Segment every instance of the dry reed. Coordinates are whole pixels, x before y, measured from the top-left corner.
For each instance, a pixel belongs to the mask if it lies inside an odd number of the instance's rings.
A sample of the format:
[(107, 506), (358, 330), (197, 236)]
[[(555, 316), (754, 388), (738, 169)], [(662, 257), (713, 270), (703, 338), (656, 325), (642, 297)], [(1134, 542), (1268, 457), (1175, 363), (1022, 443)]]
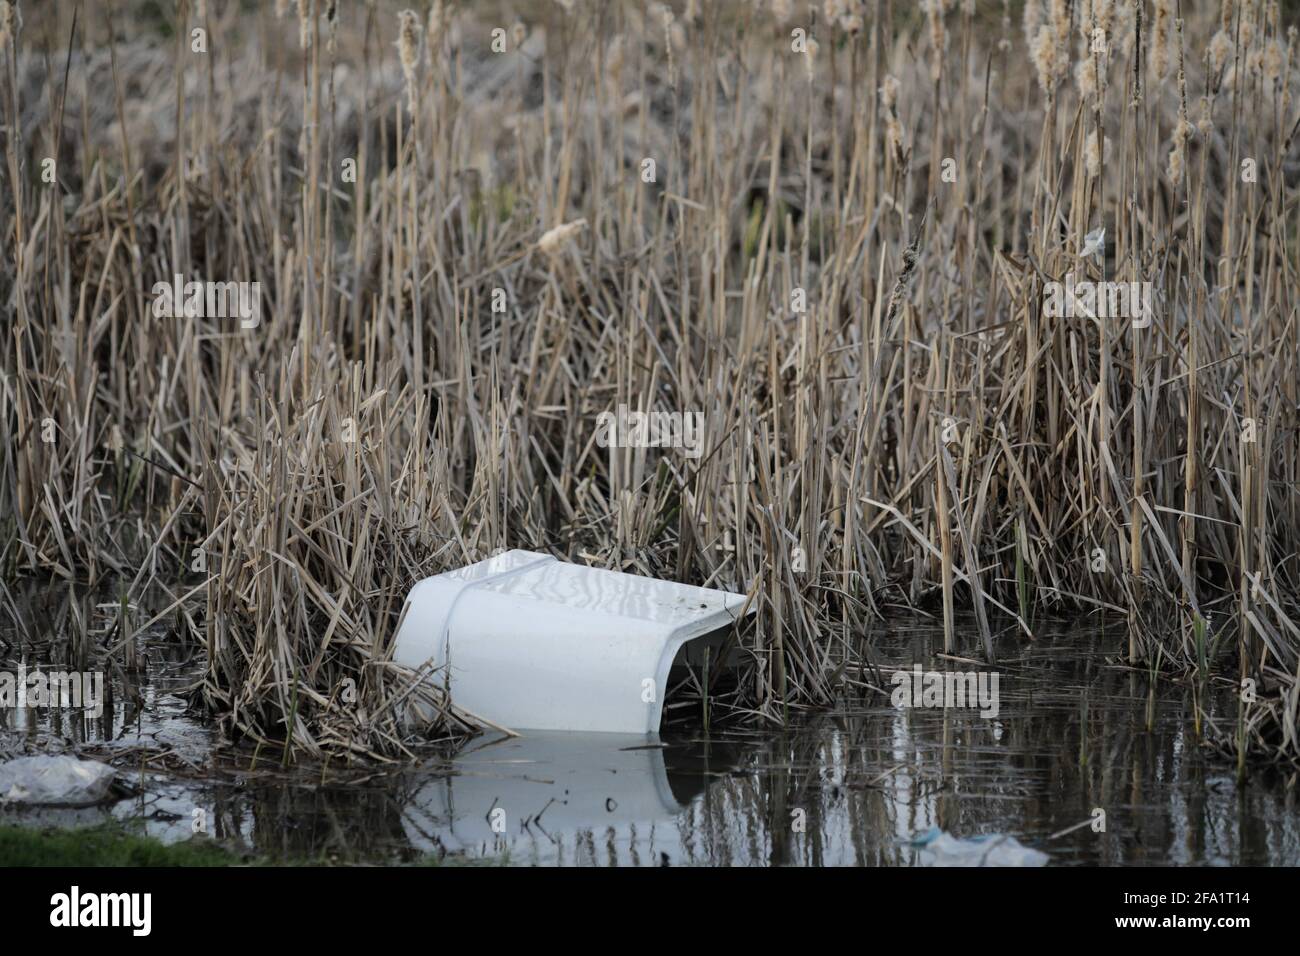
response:
[[(833, 4), (833, 22), (793, 4), (693, 4), (688, 11), (621, 3), (537, 4), (522, 20), (436, 3), (425, 21), (382, 4), (338, 3), (336, 43), (316, 43), (318, 4), (300, 3), (301, 23), (209, 5), (210, 54), (191, 53), (186, 23), (167, 22), (176, 44), (112, 11), (80, 22), (71, 43), (72, 3), (40, 3), (0, 52), (4, 177), (0, 189), (0, 301), (12, 319), (0, 348), (5, 572), (174, 582), (198, 546), (210, 554), (206, 574), (174, 588), (211, 658), (205, 698), (235, 733), (292, 739), (303, 752), (397, 753), (407, 729), (410, 676), (385, 663), (402, 596), (413, 580), (506, 546), (541, 549), (593, 564), (755, 592), (759, 612), (743, 633), (748, 707), (769, 719), (832, 694), (850, 643), (899, 607), (941, 607), (951, 648), (992, 656), (994, 630), (1027, 641), (1044, 615), (1096, 610), (1128, 621), (1130, 661), (1194, 672), (1200, 635), (1214, 636), (1216, 676), (1255, 682), (1229, 749), (1297, 760), (1300, 681), (1300, 403), (1294, 11), (1247, 0), (1203, 12), (1185, 4), (1027, 2), (1017, 36), (1000, 5)], [(594, 416), (619, 404), (704, 413), (709, 435), (703, 456), (596, 446)], [(152, 316), (148, 289), (174, 275), (262, 282), (262, 323)], [(1150, 326), (1044, 314), (1044, 286), (1067, 276), (1152, 283), (1156, 311)], [(979, 611), (979, 639), (956, 629), (957, 606)], [(41, 159), (56, 156), (58, 183), (41, 182)], [(821, 53), (791, 51), (796, 25)], [(1084, 236), (1105, 228), (1099, 251), (1082, 254)], [(348, 679), (360, 703), (339, 704)]]

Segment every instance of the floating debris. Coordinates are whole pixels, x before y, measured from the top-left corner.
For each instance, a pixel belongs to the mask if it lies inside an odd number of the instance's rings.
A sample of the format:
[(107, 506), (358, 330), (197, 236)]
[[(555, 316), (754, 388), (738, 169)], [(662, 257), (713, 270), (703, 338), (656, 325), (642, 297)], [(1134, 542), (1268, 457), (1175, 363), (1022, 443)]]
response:
[(498, 729), (557, 730), (644, 734), (658, 733), (669, 671), (678, 650), (687, 642), (731, 625), (748, 603), (745, 595), (567, 563), (541, 553), (515, 550), (419, 582), (412, 588), (394, 650), (394, 661), (407, 667), (448, 666), (449, 693), (454, 706)]
[(1048, 854), (1021, 844), (1015, 837), (1005, 834), (990, 834), (958, 839), (936, 827), (913, 838), (912, 845), (920, 849), (921, 865), (935, 866), (1010, 867), (1043, 867), (1049, 860)]
[(40, 806), (89, 806), (106, 801), (116, 772), (113, 767), (98, 761), (79, 759), (68, 755), (50, 756), (20, 757), (0, 764), (0, 803)]

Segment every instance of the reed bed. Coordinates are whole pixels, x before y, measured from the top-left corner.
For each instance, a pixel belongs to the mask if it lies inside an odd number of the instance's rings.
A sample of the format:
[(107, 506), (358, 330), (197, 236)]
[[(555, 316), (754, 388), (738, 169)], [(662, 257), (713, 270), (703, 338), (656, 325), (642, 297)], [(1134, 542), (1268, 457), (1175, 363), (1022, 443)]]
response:
[[(409, 733), (413, 677), (387, 662), (403, 592), (416, 579), (509, 546), (754, 594), (758, 612), (742, 630), (744, 708), (770, 721), (832, 696), (875, 626), (904, 610), (941, 615), (950, 653), (988, 658), (1050, 616), (1102, 613), (1128, 627), (1127, 667), (1245, 687), (1236, 726), (1207, 729), (1239, 758), (1300, 760), (1298, 218), (1296, 7), (1269, 1), (877, 2), (430, 4), (405, 13), (395, 4), (308, 0), (245, 11), (235, 3), (180, 4), (148, 21), (139, 3), (25, 5), (0, 54), (4, 165), (0, 299), (13, 321), (0, 347), (5, 573), (168, 586), (182, 630), (208, 648), (207, 705), (238, 733), (316, 753), (397, 753)], [(262, 321), (153, 317), (151, 287), (173, 277), (261, 282)], [(596, 417), (618, 407), (703, 414), (704, 451), (599, 447)], [(1048, 315), (1048, 288), (1067, 279), (1151, 283), (1151, 321)], [(455, 733), (473, 720), (439, 698), (414, 708)], [(57, 183), (40, 179), (46, 157), (57, 157)], [(338, 703), (349, 679), (358, 703)]]

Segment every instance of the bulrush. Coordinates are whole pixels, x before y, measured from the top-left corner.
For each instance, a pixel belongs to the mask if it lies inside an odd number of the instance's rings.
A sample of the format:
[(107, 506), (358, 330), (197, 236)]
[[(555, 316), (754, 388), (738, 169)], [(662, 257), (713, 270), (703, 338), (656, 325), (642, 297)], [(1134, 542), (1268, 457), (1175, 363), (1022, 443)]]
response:
[(17, 34), (21, 21), (17, 7), (6, 0), (0, 0), (0, 49), (4, 48)]
[(554, 227), (542, 235), (537, 244), (540, 251), (549, 256), (557, 256), (562, 250), (567, 242), (577, 236), (587, 226), (587, 222), (584, 218)]
[[(166, 626), (206, 656), (198, 697), (220, 731), (278, 756), (401, 757), (417, 741), (459, 736), (474, 720), (437, 695), (413, 707), (417, 675), (394, 664), (391, 646), (411, 583), (505, 547), (752, 595), (753, 621), (737, 631), (736, 709), (768, 722), (866, 685), (878, 627), (910, 609), (943, 617), (956, 656), (991, 655), (993, 637), (1016, 660), (1044, 619), (1095, 614), (1134, 671), (1232, 689), (1254, 678), (1257, 699), (1247, 707), (1206, 694), (1198, 739), (1249, 756), (1300, 763), (1300, 328), (1294, 313), (1296, 176), (1294, 3), (1174, 0), (1036, 0), (980, 3), (767, 2), (570, 4), (396, 4), (294, 4), (207, 3), (229, 40), (265, 30), (310, 54), (227, 41), (205, 58), (122, 15), (79, 19), (66, 89), (62, 48), (78, 0), (41, 0), (40, 49), (16, 58), (17, 5), (0, 0), (0, 406), (0, 610), (19, 575), (170, 595), (166, 616), (127, 629), (141, 636)], [(598, 415), (621, 407), (679, 415), (698, 458), (651, 441), (600, 445)], [(235, 322), (228, 302), (245, 284), (259, 311)], [(330, 12), (340, 14), (336, 54), (326, 52)]]
[(397, 42), (400, 63), (404, 76), (408, 110), (414, 115), (417, 105), (417, 69), (419, 56), (420, 34), (420, 25), (418, 15), (413, 10), (404, 10), (399, 13), (399, 36)]

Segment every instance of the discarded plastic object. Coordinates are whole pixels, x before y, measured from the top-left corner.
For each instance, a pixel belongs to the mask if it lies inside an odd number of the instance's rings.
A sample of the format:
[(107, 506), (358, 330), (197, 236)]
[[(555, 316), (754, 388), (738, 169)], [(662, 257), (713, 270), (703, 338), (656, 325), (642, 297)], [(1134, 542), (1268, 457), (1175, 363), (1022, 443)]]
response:
[(29, 805), (89, 806), (105, 801), (115, 774), (114, 768), (101, 762), (81, 759), (66, 755), (52, 756), (44, 755), (14, 759), (0, 764), (0, 802)]
[(1036, 867), (1045, 865), (1049, 859), (1048, 854), (1021, 844), (1015, 837), (1005, 834), (987, 834), (964, 839), (955, 837), (936, 827), (913, 838), (912, 845), (920, 848), (921, 864), (932, 866), (1013, 867)]
[(474, 564), (422, 580), (412, 588), (395, 644), (394, 661), (411, 667), (450, 665), (434, 679), (447, 680), (452, 703), (470, 713), (508, 729), (553, 730), (643, 734), (658, 733), (668, 674), (678, 649), (686, 642), (731, 624), (747, 601), (744, 595), (572, 564), (536, 552), (513, 550)]

